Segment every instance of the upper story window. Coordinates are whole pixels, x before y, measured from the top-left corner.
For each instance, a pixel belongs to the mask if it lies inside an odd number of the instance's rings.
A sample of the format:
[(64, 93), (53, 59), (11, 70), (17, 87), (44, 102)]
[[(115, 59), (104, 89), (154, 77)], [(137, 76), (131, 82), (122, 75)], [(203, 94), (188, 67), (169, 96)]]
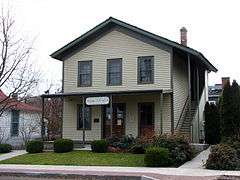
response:
[(144, 84), (153, 83), (154, 81), (154, 57), (152, 56), (141, 56), (143, 57), (138, 57), (138, 83), (140, 84)]
[(122, 83), (122, 59), (118, 58), (120, 59), (108, 59), (107, 62), (107, 85), (121, 85)]
[(12, 110), (11, 115), (11, 136), (18, 136), (19, 132), (19, 111), (17, 110)]
[(91, 86), (92, 84), (92, 61), (79, 61), (78, 64), (78, 86), (84, 86), (82, 87)]

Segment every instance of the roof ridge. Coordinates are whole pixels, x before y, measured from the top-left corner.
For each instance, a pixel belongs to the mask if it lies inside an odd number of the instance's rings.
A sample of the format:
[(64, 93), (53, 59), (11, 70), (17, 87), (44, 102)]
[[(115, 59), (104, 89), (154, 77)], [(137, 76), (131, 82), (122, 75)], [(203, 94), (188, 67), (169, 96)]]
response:
[(52, 57), (59, 60), (62, 60), (66, 54), (63, 54), (67, 51), (74, 46), (75, 46), (88, 38), (88, 36), (92, 35), (96, 33), (106, 26), (111, 23), (115, 23), (115, 24), (131, 30), (137, 33), (143, 34), (145, 36), (149, 38), (155, 39), (155, 40), (167, 45), (181, 50), (198, 57), (209, 69), (210, 70), (216, 72), (217, 70), (203, 55), (202, 53), (194, 49), (187, 46), (185, 46), (177, 42), (158, 35), (140, 28), (131, 24), (125, 22), (110, 16), (110, 17), (101, 23), (96, 26), (77, 38), (70, 42), (66, 45), (61, 48), (50, 55)]

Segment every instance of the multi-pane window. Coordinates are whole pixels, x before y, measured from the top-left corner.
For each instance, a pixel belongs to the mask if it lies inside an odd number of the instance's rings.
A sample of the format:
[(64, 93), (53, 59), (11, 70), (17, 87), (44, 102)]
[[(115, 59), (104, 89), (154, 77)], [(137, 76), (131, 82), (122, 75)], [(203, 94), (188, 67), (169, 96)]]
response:
[(122, 59), (111, 59), (107, 60), (107, 85), (121, 85), (122, 83)]
[(92, 61), (79, 61), (78, 64), (78, 86), (91, 86), (92, 82)]
[(140, 84), (149, 83), (153, 83), (154, 79), (154, 57), (152, 56), (144, 56), (142, 57), (138, 57), (138, 83)]
[[(91, 128), (91, 108), (90, 106), (86, 106), (84, 109), (84, 126), (86, 130), (90, 130)], [(77, 128), (78, 130), (83, 129), (83, 112), (82, 105), (78, 105), (77, 108)]]
[(18, 136), (19, 130), (19, 111), (17, 110), (12, 110), (11, 115), (11, 136)]

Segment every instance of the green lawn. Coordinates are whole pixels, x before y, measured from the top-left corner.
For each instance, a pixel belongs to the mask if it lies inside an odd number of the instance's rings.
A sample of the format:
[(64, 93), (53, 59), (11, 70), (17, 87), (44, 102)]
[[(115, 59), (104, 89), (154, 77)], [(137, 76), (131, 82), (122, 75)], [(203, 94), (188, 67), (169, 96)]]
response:
[(15, 157), (7, 160), (1, 161), (0, 160), (0, 164), (26, 164), (39, 165), (37, 164), (46, 165), (74, 165), (105, 166), (121, 166), (136, 167), (140, 167), (144, 166), (144, 155), (142, 154), (119, 153), (93, 153), (89, 151), (71, 151), (73, 152), (64, 153), (60, 153), (48, 152), (33, 154), (27, 154)]

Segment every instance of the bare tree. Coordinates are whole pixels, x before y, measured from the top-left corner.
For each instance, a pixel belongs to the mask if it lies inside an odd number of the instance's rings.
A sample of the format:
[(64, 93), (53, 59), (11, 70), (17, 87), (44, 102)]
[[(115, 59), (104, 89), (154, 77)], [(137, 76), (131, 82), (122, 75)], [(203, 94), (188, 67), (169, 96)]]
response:
[(9, 136), (6, 130), (6, 128), (2, 127), (0, 127), (0, 144), (7, 142), (9, 140)]
[(0, 17), (0, 89), (5, 89), (7, 94), (5, 98), (0, 99), (0, 117), (6, 109), (8, 109), (16, 105), (18, 101), (12, 99), (11, 97), (16, 94), (21, 98), (23, 98), (27, 95), (32, 92), (33, 89), (38, 85), (40, 74), (34, 69), (32, 64), (30, 63), (29, 58), (33, 50), (32, 46), (32, 42), (28, 42), (22, 37), (20, 37), (20, 33), (15, 31), (15, 21), (11, 14), (9, 10), (5, 11), (3, 8)]
[(20, 123), (19, 128), (19, 132), (22, 139), (24, 143), (25, 146), (27, 142), (32, 139), (34, 135), (39, 136), (40, 136), (41, 128), (41, 115), (39, 114), (30, 114), (26, 117), (22, 117)]
[[(47, 131), (46, 138), (49, 140), (53, 140), (60, 137), (62, 128), (61, 129), (62, 123), (62, 117), (63, 103), (63, 99), (60, 97), (54, 97), (52, 98), (45, 98), (44, 103), (44, 118), (47, 122), (47, 124), (45, 126)], [(44, 90), (45, 94), (54, 93), (61, 93), (61, 86), (58, 84), (56, 84), (50, 83), (45, 91)], [(32, 97), (26, 98), (26, 103), (33, 105), (40, 108), (42, 107), (42, 101), (41, 97), (37, 96), (38, 97)]]

